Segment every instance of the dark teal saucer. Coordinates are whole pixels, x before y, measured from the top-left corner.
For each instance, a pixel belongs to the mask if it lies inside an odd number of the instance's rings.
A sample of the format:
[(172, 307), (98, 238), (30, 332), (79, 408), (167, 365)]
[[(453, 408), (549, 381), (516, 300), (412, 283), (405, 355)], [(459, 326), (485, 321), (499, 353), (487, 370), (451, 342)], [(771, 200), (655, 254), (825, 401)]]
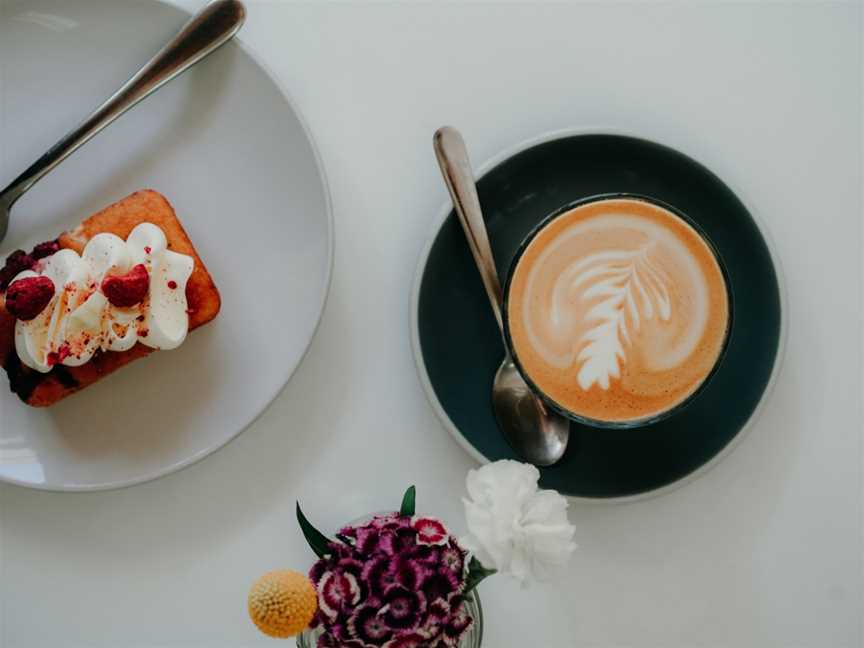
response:
[[(590, 196), (622, 192), (648, 196), (672, 205), (695, 221), (714, 245), (727, 270), (734, 315), (725, 354), (708, 385), (684, 409), (663, 421), (631, 429), (603, 430), (572, 423), (569, 449), (557, 466), (541, 469), (541, 485), (572, 496), (605, 499), (638, 497), (666, 489), (714, 464), (731, 448), (753, 417), (774, 377), (783, 337), (782, 291), (770, 248), (750, 212), (729, 188), (705, 167), (673, 149), (635, 137), (603, 134), (573, 134), (547, 138), (522, 147), (479, 176), (478, 191), (500, 277), (504, 277), (521, 242), (538, 223), (562, 206)], [(505, 351), (456, 214), (451, 211), (445, 215), (421, 258), (413, 302), (413, 341), (418, 370), (429, 399), (444, 424), (471, 454), (482, 461), (516, 457), (497, 428), (491, 405), (491, 381)]]

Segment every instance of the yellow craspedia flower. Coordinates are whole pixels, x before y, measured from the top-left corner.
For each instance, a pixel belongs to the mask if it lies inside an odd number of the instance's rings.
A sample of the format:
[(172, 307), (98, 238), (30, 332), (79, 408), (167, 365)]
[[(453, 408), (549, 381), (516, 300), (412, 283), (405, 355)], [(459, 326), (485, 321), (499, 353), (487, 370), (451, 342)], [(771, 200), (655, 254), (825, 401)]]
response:
[(256, 581), (249, 592), (248, 607), (250, 618), (261, 631), (271, 637), (286, 638), (299, 634), (308, 627), (317, 609), (317, 593), (311, 581), (303, 574), (288, 570), (275, 570), (265, 574)]

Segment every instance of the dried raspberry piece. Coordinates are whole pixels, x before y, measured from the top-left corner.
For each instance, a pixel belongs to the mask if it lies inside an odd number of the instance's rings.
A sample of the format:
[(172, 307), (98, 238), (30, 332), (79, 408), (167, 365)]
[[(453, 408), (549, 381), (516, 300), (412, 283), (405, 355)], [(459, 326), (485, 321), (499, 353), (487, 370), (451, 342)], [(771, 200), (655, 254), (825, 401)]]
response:
[(120, 276), (107, 276), (102, 283), (102, 290), (109, 302), (113, 305), (119, 307), (130, 307), (142, 301), (147, 295), (149, 288), (149, 275), (144, 264), (137, 264), (127, 274)]
[(35, 246), (30, 254), (33, 260), (38, 260), (52, 255), (59, 251), (60, 245), (58, 240), (51, 241), (46, 241)]
[(7, 258), (4, 266), (0, 272), (0, 290), (6, 290), (13, 279), (17, 275), (22, 271), (32, 269), (34, 262), (33, 258), (24, 251), (19, 249), (11, 253)]
[(60, 363), (72, 353), (67, 342), (62, 343), (57, 352), (52, 351), (47, 354), (46, 361), (49, 367)]
[(59, 240), (54, 240), (41, 243), (35, 246), (32, 252), (28, 254), (23, 250), (16, 250), (7, 257), (4, 267), (0, 271), (0, 291), (5, 290), (16, 275), (25, 270), (34, 269), (37, 261), (52, 255), (60, 249)]
[(18, 319), (24, 321), (32, 320), (41, 313), (51, 300), (55, 293), (55, 286), (51, 279), (45, 276), (21, 278), (9, 284), (6, 294), (6, 308), (8, 312)]

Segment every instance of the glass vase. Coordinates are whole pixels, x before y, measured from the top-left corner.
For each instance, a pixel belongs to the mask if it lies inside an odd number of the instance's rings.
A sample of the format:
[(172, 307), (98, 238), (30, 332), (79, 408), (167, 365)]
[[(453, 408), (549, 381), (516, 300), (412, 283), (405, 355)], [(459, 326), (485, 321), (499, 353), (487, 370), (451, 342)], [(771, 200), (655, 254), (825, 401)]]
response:
[[(466, 607), (469, 614), (475, 621), (460, 643), (458, 648), (480, 648), (482, 643), (483, 631), (483, 614), (480, 600), (476, 589), (467, 595), (465, 602)], [(318, 637), (324, 632), (319, 628), (312, 630), (307, 630), (297, 637), (296, 644), (298, 648), (316, 648)]]

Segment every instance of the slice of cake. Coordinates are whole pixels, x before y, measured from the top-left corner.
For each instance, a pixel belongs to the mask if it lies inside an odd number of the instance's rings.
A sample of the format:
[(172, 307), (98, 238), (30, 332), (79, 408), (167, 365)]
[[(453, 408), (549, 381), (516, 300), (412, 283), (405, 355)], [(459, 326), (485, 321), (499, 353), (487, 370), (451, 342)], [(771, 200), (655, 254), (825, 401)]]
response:
[(91, 384), (128, 363), (158, 350), (174, 349), (184, 341), (187, 333), (217, 317), (221, 303), (218, 290), (167, 200), (158, 192), (147, 190), (134, 193), (85, 220), (79, 227), (60, 236), (58, 240), (40, 244), (29, 254), (20, 250), (10, 255), (0, 273), (0, 356), (12, 389), (27, 405), (48, 406)]

